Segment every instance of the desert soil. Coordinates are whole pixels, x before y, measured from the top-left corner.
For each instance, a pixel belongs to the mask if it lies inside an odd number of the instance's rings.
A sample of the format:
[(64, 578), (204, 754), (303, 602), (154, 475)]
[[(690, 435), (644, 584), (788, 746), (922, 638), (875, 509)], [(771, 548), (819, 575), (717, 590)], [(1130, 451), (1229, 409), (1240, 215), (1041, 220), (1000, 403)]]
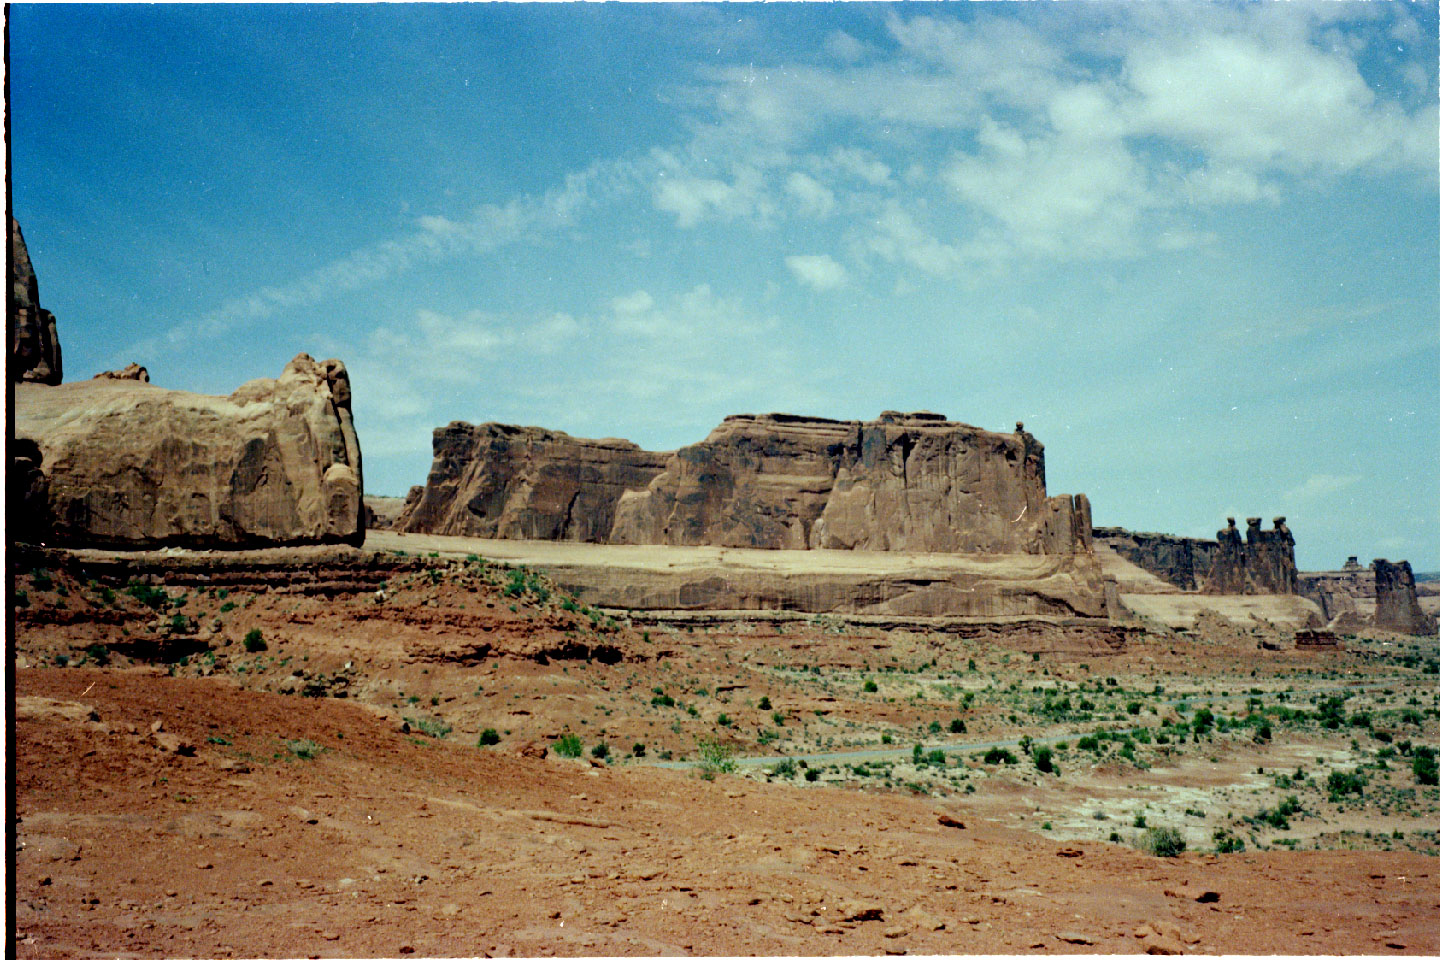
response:
[[(642, 622), (574, 605), (535, 576), (477, 562), (422, 558), (372, 596), (96, 584), (58, 570), (18, 569), (14, 650), (14, 906), (17, 956), (267, 955), (272, 956), (1008, 953), (1440, 953), (1440, 884), (1435, 877), (1440, 788), (1417, 781), (1410, 759), (1439, 734), (1436, 642), (1378, 634), (1349, 638), (1339, 652), (1271, 650), (1283, 633), (1207, 620), (1184, 632), (1154, 622), (1112, 656), (1014, 649), (1003, 636), (964, 639), (920, 630), (877, 630), (828, 616), (795, 621)], [(1156, 827), (1173, 828), (1188, 849), (1168, 858), (1141, 849)], [(1358, 777), (1360, 793), (1326, 788), (1331, 774)], [(1039, 770), (1039, 745), (1052, 745), (1053, 770)], [(580, 757), (558, 757), (565, 736), (580, 745)]]

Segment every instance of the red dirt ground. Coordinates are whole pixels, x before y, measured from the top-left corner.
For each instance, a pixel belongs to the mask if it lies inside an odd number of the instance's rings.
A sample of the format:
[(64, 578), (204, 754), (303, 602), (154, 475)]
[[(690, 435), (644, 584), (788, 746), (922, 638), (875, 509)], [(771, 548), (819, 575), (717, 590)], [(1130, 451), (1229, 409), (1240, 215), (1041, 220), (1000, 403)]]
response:
[[(415, 738), (354, 701), (296, 698), (239, 689), (220, 678), (170, 677), (152, 669), (16, 669), (15, 885), (18, 956), (354, 956), (443, 955), (1127, 953), (1166, 951), (1261, 954), (1440, 954), (1440, 891), (1434, 859), (1417, 853), (1279, 851), (1156, 858), (1116, 844), (1061, 842), (978, 819), (964, 801), (763, 783), (722, 775), (709, 783), (692, 772), (520, 756), (510, 750)], [(194, 757), (166, 751), (168, 734), (195, 746)], [(310, 740), (319, 750), (306, 760), (286, 744)]]

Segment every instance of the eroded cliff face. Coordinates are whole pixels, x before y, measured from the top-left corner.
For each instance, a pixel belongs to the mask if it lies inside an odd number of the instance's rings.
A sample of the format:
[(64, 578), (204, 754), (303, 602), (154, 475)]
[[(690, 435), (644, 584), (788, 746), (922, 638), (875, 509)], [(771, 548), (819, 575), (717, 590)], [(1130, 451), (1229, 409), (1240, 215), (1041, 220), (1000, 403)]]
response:
[(55, 385), (62, 381), (62, 357), (54, 315), (40, 306), (38, 282), (18, 223), (12, 216), (9, 221), (10, 230), (11, 262), (9, 281), (10, 352), (8, 368), (10, 380)]
[(1129, 531), (1119, 527), (1096, 527), (1093, 531), (1094, 538), (1105, 543), (1130, 562), (1183, 590), (1190, 591), (1197, 590), (1210, 570), (1214, 554), (1219, 546), (1216, 542), (1167, 534)]
[(587, 440), (537, 428), (453, 423), (434, 432), (434, 462), (424, 490), (410, 495), (396, 527), (404, 531), (510, 539), (578, 540), (608, 543), (803, 549), (1059, 554), (1090, 552), (1090, 511), (1085, 497), (1046, 497), (1043, 447), (1021, 428), (1013, 434), (991, 433), (932, 414), (885, 413), (876, 421), (838, 421), (779, 414), (729, 417), (703, 441), (672, 453), (649, 453), (623, 440)]
[(50, 387), (21, 383), (15, 388), (15, 434), (33, 443), (38, 459), (30, 485), (44, 512), (31, 523), (34, 539), (77, 546), (234, 548), (315, 543), (361, 543), (364, 539), (361, 456), (350, 408), (350, 382), (343, 364), (335, 360), (319, 362), (302, 353), (288, 364), (279, 378), (249, 381), (227, 398), (165, 390), (141, 380), (102, 378)]
[(454, 422), (433, 432), (434, 460), (425, 488), (413, 488), (394, 527), (403, 531), (505, 539), (529, 539), (604, 542), (609, 538), (619, 500), (626, 491), (642, 488), (661, 471), (669, 454), (648, 452), (627, 441), (614, 439), (591, 440), (534, 427)]
[(1374, 625), (1379, 628), (1420, 636), (1434, 635), (1437, 631), (1436, 623), (1420, 609), (1413, 572), (1408, 560), (1393, 564), (1384, 559), (1376, 559), (1373, 563), (1376, 601)]
[(1298, 577), (1294, 556), (1294, 539), (1283, 516), (1274, 518), (1272, 531), (1263, 530), (1260, 518), (1247, 518), (1247, 528), (1243, 541), (1233, 518), (1227, 518), (1227, 527), (1217, 533), (1217, 547), (1202, 586), (1202, 592), (1209, 594), (1293, 594), (1298, 592)]
[(1089, 502), (1083, 497), (1046, 497), (1043, 446), (1022, 429), (1013, 434), (993, 433), (927, 413), (907, 414), (888, 412), (875, 421), (837, 421), (779, 415), (729, 417), (701, 443), (681, 449), (645, 490), (626, 494), (618, 508), (611, 542), (795, 549), (836, 549), (950, 553), (957, 552), (1059, 554), (1089, 551)]

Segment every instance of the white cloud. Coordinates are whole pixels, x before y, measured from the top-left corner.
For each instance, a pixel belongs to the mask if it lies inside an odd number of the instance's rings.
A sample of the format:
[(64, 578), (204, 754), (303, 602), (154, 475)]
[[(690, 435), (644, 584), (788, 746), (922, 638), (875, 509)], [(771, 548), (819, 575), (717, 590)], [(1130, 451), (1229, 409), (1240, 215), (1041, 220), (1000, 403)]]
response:
[(1303, 483), (1287, 491), (1284, 495), (1285, 499), (1305, 503), (1325, 498), (1359, 483), (1363, 478), (1357, 475), (1336, 475), (1320, 473), (1310, 475)]
[(875, 222), (875, 229), (865, 242), (865, 249), (887, 261), (908, 263), (929, 274), (936, 275), (951, 273), (960, 265), (962, 258), (958, 249), (935, 238), (915, 221), (914, 217), (895, 202), (890, 202)]
[(695, 178), (678, 179), (669, 176), (656, 182), (654, 190), (654, 203), (657, 209), (674, 214), (677, 226), (684, 228), (693, 227), (710, 214), (719, 214), (727, 218), (733, 217), (744, 209), (744, 202), (737, 189), (719, 180)]
[(847, 281), (847, 275), (844, 267), (827, 254), (818, 255), (792, 255), (785, 258), (786, 265), (799, 280), (819, 291), (826, 291), (842, 287)]
[(851, 35), (842, 30), (836, 30), (828, 35), (824, 44), (826, 52), (836, 59), (848, 63), (852, 63), (862, 58), (867, 50), (867, 46)]
[(835, 197), (831, 190), (814, 178), (803, 172), (795, 171), (787, 177), (785, 185), (786, 192), (795, 200), (802, 213), (816, 217), (823, 217), (831, 213), (835, 205)]
[(654, 306), (654, 300), (648, 292), (642, 289), (630, 294), (615, 298), (611, 302), (611, 308), (616, 314), (625, 315), (631, 315), (646, 312)]

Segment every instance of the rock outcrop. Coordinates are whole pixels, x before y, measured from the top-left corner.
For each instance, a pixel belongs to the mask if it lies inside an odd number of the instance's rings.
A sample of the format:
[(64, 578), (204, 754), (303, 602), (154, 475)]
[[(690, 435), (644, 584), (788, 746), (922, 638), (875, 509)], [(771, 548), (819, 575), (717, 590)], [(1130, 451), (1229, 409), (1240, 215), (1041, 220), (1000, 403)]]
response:
[(1208, 575), (1218, 546), (1218, 542), (1160, 533), (1134, 532), (1118, 527), (1094, 527), (1093, 534), (1095, 541), (1104, 543), (1125, 559), (1146, 571), (1185, 591), (1196, 591)]
[(1294, 558), (1294, 539), (1283, 517), (1275, 517), (1273, 530), (1262, 530), (1260, 518), (1247, 518), (1247, 533), (1242, 537), (1232, 517), (1213, 541), (1153, 533), (1136, 533), (1117, 527), (1097, 527), (1093, 535), (1131, 563), (1186, 591), (1198, 590), (1211, 595), (1290, 594), (1299, 592), (1300, 586)]
[(214, 397), (162, 389), (140, 380), (95, 379), (47, 387), (24, 383), (15, 386), (15, 435), (33, 443), (39, 459), (32, 484), (45, 508), (33, 524), (35, 540), (76, 546), (229, 548), (322, 543), (361, 544), (363, 537), (361, 454), (350, 409), (350, 383), (344, 365), (337, 360), (318, 362), (303, 353), (288, 364), (279, 378), (246, 382), (229, 397)]
[(1420, 636), (1434, 635), (1437, 631), (1436, 622), (1422, 611), (1418, 601), (1414, 576), (1408, 560), (1393, 564), (1384, 559), (1376, 559), (1373, 564), (1376, 602), (1374, 624), (1377, 628)]
[(1090, 517), (1086, 497), (1046, 497), (1043, 446), (1022, 429), (1012, 434), (992, 433), (930, 413), (904, 414), (886, 411), (877, 421), (836, 421), (784, 415), (730, 416), (702, 442), (679, 450), (644, 491), (629, 493), (620, 502), (611, 542), (797, 549), (1059, 554), (1089, 551)]
[(93, 379), (130, 380), (148, 383), (150, 379), (147, 368), (132, 362), (120, 370), (104, 371), (95, 375)]
[(576, 438), (560, 431), (486, 423), (477, 426), (457, 421), (433, 432), (434, 461), (425, 486), (417, 497), (413, 489), (395, 526), (402, 531), (506, 539), (529, 539), (604, 542), (610, 534), (618, 503), (625, 492), (642, 488), (663, 469), (668, 454), (646, 452), (626, 440)]
[(38, 282), (18, 223), (12, 216), (9, 221), (10, 229), (11, 264), (9, 282), (10, 351), (9, 380), (55, 385), (62, 381), (62, 357), (54, 315), (40, 306)]
[(886, 413), (874, 422), (839, 421), (779, 414), (730, 416), (703, 441), (672, 453), (649, 453), (624, 440), (586, 440), (539, 428), (453, 423), (434, 432), (434, 462), (423, 492), (410, 496), (396, 527), (404, 531), (510, 539), (578, 540), (621, 544), (964, 553), (1019, 553), (1055, 555), (1090, 552), (1090, 508), (1085, 496), (1046, 497), (1043, 446), (1018, 425), (1015, 434), (992, 433), (929, 413)]

